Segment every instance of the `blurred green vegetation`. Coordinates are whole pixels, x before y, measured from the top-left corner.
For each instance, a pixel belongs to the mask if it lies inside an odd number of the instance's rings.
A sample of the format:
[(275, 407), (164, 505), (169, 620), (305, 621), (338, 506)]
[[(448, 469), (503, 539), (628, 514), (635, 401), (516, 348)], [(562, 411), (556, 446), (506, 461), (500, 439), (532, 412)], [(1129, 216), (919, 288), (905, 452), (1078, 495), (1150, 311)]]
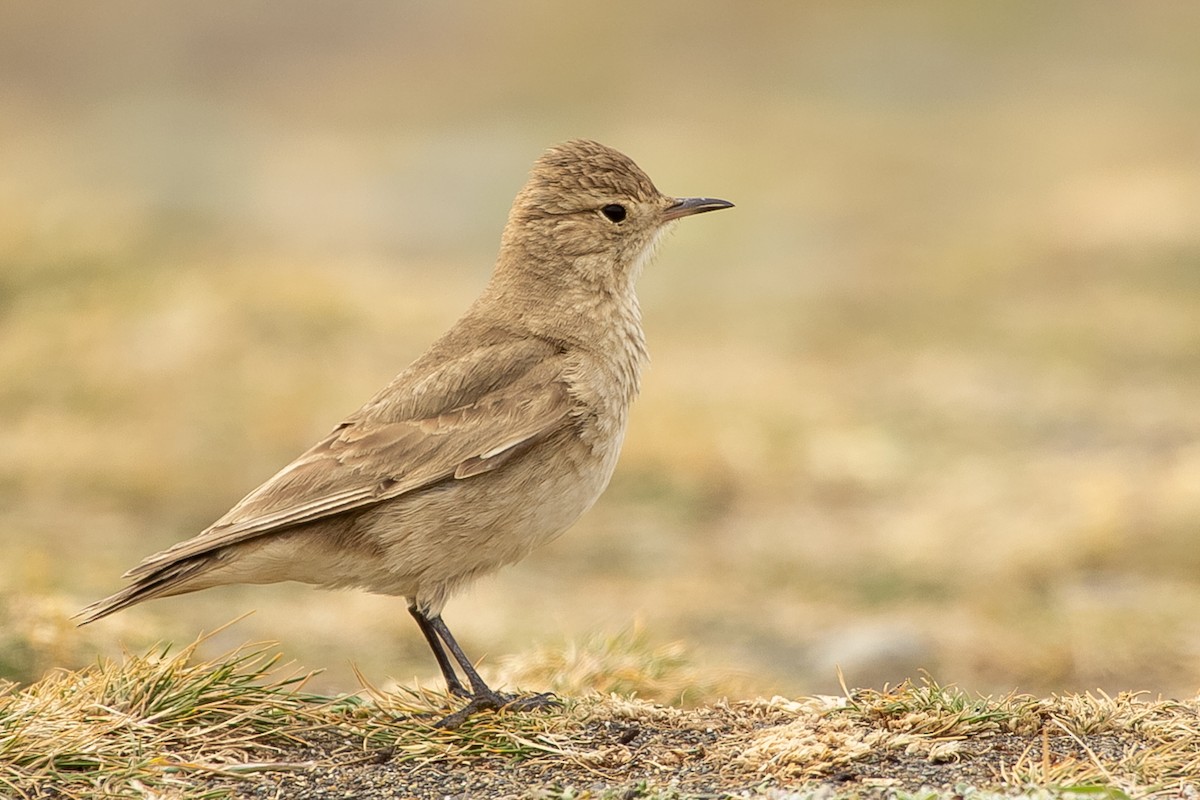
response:
[(375, 391), (456, 317), (484, 283), (510, 200), (541, 149), (571, 136), (589, 136), (629, 152), (667, 193), (727, 196), (739, 208), (681, 228), (643, 279), (642, 294), (652, 358), (616, 479), (605, 498), (569, 535), (451, 603), (446, 616), (472, 653), (498, 655), (642, 620), (651, 642), (687, 638), (698, 659), (745, 670), (756, 692), (834, 691), (838, 663), (852, 686), (897, 682), (922, 670), (982, 692), (1139, 689), (1192, 695), (1200, 668), (1200, 127), (1200, 5), (1106, 3), (609, 4), (568, 10), (545, 1), (465, 8), (408, 3), (198, 5), (148, 2), (62, 9), (36, 4), (8, 8), (0, 34), (0, 514), (0, 672), (24, 678), (164, 637), (186, 641), (252, 608), (260, 612), (213, 639), (214, 653), (248, 638), (276, 638), (308, 667), (327, 667), (324, 689), (353, 687), (352, 659), (370, 676), (433, 674), (424, 646), (398, 600), (293, 587), (231, 588), (150, 604), (78, 633), (64, 620), (69, 611), (120, 586), (119, 574), (144, 555), (198, 531)]

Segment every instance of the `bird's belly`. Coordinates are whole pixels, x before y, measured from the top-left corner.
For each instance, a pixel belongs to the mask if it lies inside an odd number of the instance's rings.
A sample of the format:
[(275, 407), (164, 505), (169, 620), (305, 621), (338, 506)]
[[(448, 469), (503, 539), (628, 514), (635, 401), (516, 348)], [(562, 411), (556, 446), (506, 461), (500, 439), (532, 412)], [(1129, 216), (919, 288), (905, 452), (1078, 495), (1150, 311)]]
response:
[(355, 587), (378, 593), (404, 596), (436, 614), (453, 591), (473, 578), (517, 561), (534, 549), (563, 533), (596, 501), (610, 479), (619, 449), (619, 440), (599, 449), (566, 432), (539, 443), (525, 454), (495, 470), (461, 480), (452, 479), (351, 514), (334, 517), (237, 546), (237, 554), (213, 570), (214, 583), (266, 583), (291, 580), (332, 588)]
[(373, 569), (374, 582), (354, 581), (355, 585), (377, 592), (406, 595), (428, 609), (439, 610), (446, 597), (466, 581), (522, 559), (528, 552), (562, 534), (596, 501), (610, 479), (620, 444), (597, 451), (577, 438), (565, 434), (542, 441), (529, 452), (494, 471), (462, 480), (451, 480), (364, 513), (355, 527), (365, 543), (369, 542), (380, 554), (385, 570)]

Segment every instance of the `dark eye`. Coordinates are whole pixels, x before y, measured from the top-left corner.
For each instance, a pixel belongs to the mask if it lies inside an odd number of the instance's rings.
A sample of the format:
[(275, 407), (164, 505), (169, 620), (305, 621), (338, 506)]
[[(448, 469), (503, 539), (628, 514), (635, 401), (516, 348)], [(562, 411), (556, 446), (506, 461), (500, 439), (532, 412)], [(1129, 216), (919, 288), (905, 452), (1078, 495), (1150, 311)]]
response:
[(619, 223), (626, 219), (627, 213), (625, 206), (617, 204), (609, 204), (600, 209), (601, 213), (609, 220), (614, 223)]

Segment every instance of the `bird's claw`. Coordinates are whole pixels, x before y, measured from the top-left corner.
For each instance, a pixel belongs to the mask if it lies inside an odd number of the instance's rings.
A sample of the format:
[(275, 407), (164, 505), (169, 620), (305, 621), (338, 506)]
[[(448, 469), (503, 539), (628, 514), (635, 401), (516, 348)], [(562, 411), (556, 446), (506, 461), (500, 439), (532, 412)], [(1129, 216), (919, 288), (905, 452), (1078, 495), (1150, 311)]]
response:
[(489, 691), (471, 695), (470, 701), (461, 709), (445, 717), (435, 724), (435, 728), (450, 730), (456, 729), (469, 717), (481, 711), (496, 711), (501, 710), (519, 712), (526, 712), (551, 707), (561, 706), (562, 702), (553, 693), (547, 692), (524, 696)]

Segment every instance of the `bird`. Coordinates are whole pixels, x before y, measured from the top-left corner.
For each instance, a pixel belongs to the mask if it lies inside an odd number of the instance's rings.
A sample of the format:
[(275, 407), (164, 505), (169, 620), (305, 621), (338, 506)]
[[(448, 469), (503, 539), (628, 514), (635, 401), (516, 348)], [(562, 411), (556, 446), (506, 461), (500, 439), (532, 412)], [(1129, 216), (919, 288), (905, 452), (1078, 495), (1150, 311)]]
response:
[(614, 471), (647, 353), (635, 283), (666, 230), (681, 218), (734, 206), (725, 199), (665, 196), (628, 155), (594, 141), (576, 138), (550, 148), (539, 157), (511, 206), (493, 271), (482, 293), (448, 331), (372, 398), (198, 535), (147, 557), (124, 575), (131, 584), (77, 613), (81, 626), (143, 601), (225, 585), (296, 581), (330, 589), (353, 588), (404, 598), (439, 667), (450, 694), (468, 702), (439, 722), (446, 729), (483, 710), (535, 708), (556, 701), (548, 694), (519, 698), (492, 690), (441, 619), (448, 598), (476, 578), (513, 563), (568, 529), (600, 497)]

